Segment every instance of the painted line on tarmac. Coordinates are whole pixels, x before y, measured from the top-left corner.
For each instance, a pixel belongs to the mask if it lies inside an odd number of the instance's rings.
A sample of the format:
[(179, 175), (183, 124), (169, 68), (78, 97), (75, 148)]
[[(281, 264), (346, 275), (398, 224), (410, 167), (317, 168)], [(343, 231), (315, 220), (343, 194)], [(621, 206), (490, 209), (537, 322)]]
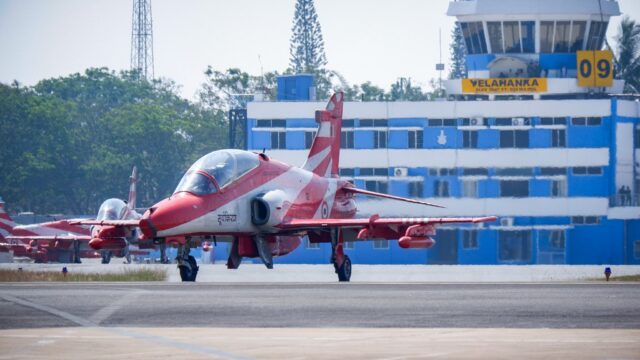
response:
[(149, 293), (149, 291), (141, 290), (137, 289), (128, 293), (117, 300), (102, 308), (96, 312), (91, 316), (89, 320), (93, 323), (97, 325), (101, 323), (123, 307), (126, 304), (131, 302), (137, 298), (144, 293)]
[(251, 359), (251, 358), (225, 352), (214, 348), (201, 346), (193, 344), (185, 343), (165, 337), (141, 333), (119, 328), (99, 327), (98, 324), (91, 321), (54, 308), (46, 305), (39, 304), (12, 296), (3, 293), (0, 298), (10, 302), (42, 311), (59, 317), (84, 327), (89, 328), (95, 328), (120, 335), (125, 337), (153, 342), (160, 345), (171, 347), (196, 353), (206, 354), (225, 359), (240, 360)]

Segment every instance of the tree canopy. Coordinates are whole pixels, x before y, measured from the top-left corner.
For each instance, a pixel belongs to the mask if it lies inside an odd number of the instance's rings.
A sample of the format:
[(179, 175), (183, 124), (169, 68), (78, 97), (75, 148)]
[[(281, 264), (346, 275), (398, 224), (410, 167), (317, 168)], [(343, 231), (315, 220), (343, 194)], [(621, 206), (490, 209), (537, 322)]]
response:
[(312, 73), (323, 69), (327, 62), (326, 56), (324, 50), (324, 43), (321, 30), (313, 0), (297, 0), (295, 8), (290, 46), (290, 67), (296, 73), (300, 73), (307, 72)]
[(141, 205), (147, 206), (170, 194), (185, 169), (196, 159), (206, 153), (224, 147), (226, 139), (225, 118), (215, 112), (190, 103), (176, 95), (174, 83), (161, 80), (141, 81), (134, 72), (115, 73), (103, 68), (93, 68), (84, 73), (41, 81), (33, 87), (0, 84), (0, 133), (6, 144), (0, 155), (3, 170), (0, 174), (0, 194), (14, 211), (57, 212), (88, 214), (95, 212), (102, 201), (110, 197), (124, 198), (128, 191), (128, 178), (134, 164), (139, 168), (138, 196)]

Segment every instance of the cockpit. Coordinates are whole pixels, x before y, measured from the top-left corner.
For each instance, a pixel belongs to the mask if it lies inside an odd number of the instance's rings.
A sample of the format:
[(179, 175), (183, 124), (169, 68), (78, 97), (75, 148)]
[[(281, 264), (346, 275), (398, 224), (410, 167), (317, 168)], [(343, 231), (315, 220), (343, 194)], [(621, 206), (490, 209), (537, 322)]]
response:
[(126, 211), (126, 203), (119, 199), (114, 198), (104, 201), (100, 206), (98, 214), (96, 220), (116, 220), (123, 219)]
[(195, 162), (185, 174), (179, 183), (174, 193), (183, 192), (188, 192), (198, 195), (202, 195), (214, 193), (239, 178), (243, 175), (259, 165), (258, 155), (250, 152), (238, 150), (221, 150), (212, 152), (204, 156)]

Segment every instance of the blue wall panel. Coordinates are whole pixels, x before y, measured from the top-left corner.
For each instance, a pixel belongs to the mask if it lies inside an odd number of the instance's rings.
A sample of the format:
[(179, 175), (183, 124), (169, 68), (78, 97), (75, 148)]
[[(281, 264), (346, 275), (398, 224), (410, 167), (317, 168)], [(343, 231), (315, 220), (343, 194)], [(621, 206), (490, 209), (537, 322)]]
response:
[(623, 238), (623, 228), (620, 221), (609, 221), (603, 218), (601, 225), (578, 225), (567, 231), (567, 264), (621, 264), (624, 258), (623, 253), (623, 243), (615, 240)]
[(395, 149), (407, 149), (408, 145), (408, 131), (404, 130), (390, 130), (388, 138), (388, 147)]
[(489, 129), (491, 130), (485, 130), (479, 131), (478, 136), (478, 148), (484, 149), (493, 148), (499, 148), (499, 137), (500, 135), (498, 130)]
[(269, 132), (260, 131), (257, 131), (253, 132), (253, 146), (249, 147), (254, 149), (261, 150), (264, 148), (269, 149), (271, 149), (271, 133)]
[(305, 149), (305, 136), (304, 131), (287, 131), (286, 134), (286, 145), (287, 149)]
[(357, 149), (372, 149), (374, 144), (373, 139), (373, 130), (355, 130), (354, 133), (354, 147)]
[(530, 147), (535, 148), (547, 148), (551, 147), (552, 141), (551, 130), (545, 129), (539, 129), (533, 128), (535, 129), (530, 130)]

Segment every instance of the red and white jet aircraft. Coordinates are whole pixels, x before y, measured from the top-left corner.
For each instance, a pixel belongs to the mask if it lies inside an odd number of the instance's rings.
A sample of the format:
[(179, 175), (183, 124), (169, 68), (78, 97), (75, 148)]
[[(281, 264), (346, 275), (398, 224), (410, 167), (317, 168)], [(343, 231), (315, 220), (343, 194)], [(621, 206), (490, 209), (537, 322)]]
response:
[(381, 218), (376, 215), (369, 218), (355, 218), (356, 210), (355, 193), (438, 207), (430, 203), (360, 189), (338, 177), (343, 101), (343, 93), (335, 93), (324, 111), (317, 111), (315, 117), (319, 127), (305, 164), (300, 168), (271, 159), (267, 155), (237, 150), (220, 150), (205, 155), (190, 167), (171, 196), (148, 209), (140, 220), (122, 221), (78, 222), (84, 224), (111, 225), (117, 227), (139, 226), (142, 232), (141, 238), (178, 247), (177, 261), (182, 281), (195, 281), (198, 270), (195, 258), (189, 254), (191, 248), (210, 240), (231, 242), (232, 246), (227, 265), (230, 269), (238, 268), (243, 257), (259, 257), (269, 269), (273, 266), (273, 256), (282, 256), (294, 250), (306, 235), (312, 243), (331, 243), (333, 265), (340, 281), (350, 281), (351, 261), (343, 251), (344, 242), (380, 239), (397, 240), (402, 248), (429, 248), (435, 244), (433, 238), (437, 225), (447, 223), (473, 223), (494, 221), (497, 217), (459, 218)]
[(38, 262), (80, 262), (80, 256), (89, 257), (95, 257), (93, 250), (84, 247), (77, 239), (89, 236), (89, 228), (70, 224), (68, 220), (60, 220), (28, 225), (17, 225), (4, 209), (4, 203), (0, 198), (0, 249), (13, 251), (15, 257), (29, 257)]
[[(111, 226), (94, 225), (89, 227), (80, 220), (62, 220), (54, 222), (17, 226), (12, 222), (5, 222), (3, 218), (8, 218), (8, 214), (1, 212), (0, 217), (0, 226), (6, 226), (5, 231), (11, 235), (6, 236), (9, 241), (16, 241), (29, 242), (30, 247), (38, 250), (29, 252), (37, 254), (36, 261), (40, 258), (39, 252), (47, 250), (47, 246), (61, 247), (68, 249), (73, 243), (75, 262), (80, 262), (81, 253), (93, 253), (98, 250), (102, 258), (102, 263), (109, 263), (112, 255), (119, 257), (126, 257), (130, 263), (130, 254), (138, 251), (130, 249), (130, 244), (134, 244), (140, 247), (153, 249), (154, 245), (149, 241), (142, 243), (138, 243), (138, 238), (135, 229)], [(136, 194), (137, 170), (134, 166), (130, 180), (129, 198), (127, 202), (116, 198), (107, 199), (101, 204), (95, 221), (110, 220), (136, 220), (141, 218), (140, 214), (135, 211)]]

